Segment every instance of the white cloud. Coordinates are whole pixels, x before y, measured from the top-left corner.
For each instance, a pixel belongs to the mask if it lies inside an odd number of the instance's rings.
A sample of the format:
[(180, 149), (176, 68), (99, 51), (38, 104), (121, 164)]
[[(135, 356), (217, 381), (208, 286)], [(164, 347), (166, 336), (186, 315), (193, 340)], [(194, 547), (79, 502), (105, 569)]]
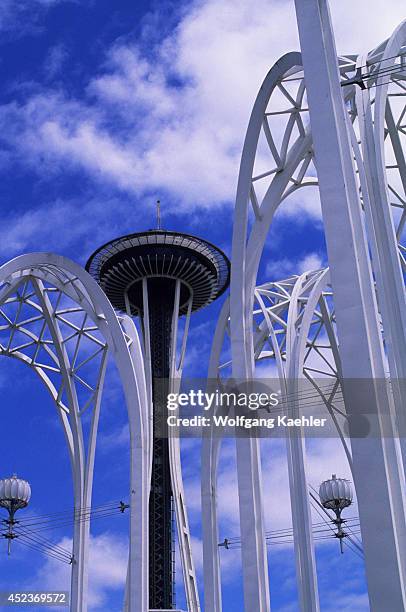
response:
[[(141, 211), (134, 206), (131, 219), (128, 214), (129, 203), (126, 198), (103, 197), (102, 201), (98, 198), (82, 194), (81, 198), (68, 200), (58, 199), (50, 203), (46, 202), (33, 209), (27, 209), (22, 214), (18, 208), (2, 217), (2, 227), (7, 236), (7, 241), (0, 244), (0, 256), (8, 256), (38, 249), (38, 244), (43, 251), (65, 252), (69, 250), (75, 253), (75, 259), (84, 259), (97, 246), (102, 243), (115, 232), (119, 234), (130, 229), (130, 223), (136, 222)], [(153, 214), (152, 199), (151, 201), (151, 219)], [(142, 218), (145, 219), (145, 207)], [(147, 198), (144, 205), (150, 202)]]
[(54, 45), (49, 51), (48, 55), (45, 61), (44, 66), (44, 72), (47, 79), (51, 79), (60, 74), (62, 68), (69, 56), (67, 48), (61, 43)]
[(266, 277), (268, 281), (278, 280), (292, 276), (294, 274), (298, 274), (298, 270), (296, 265), (294, 261), (286, 257), (276, 260), (272, 260), (267, 263), (266, 270)]
[[(120, 536), (105, 533), (100, 535), (91, 537), (89, 570), (89, 610), (106, 610), (109, 591), (124, 590), (127, 567), (128, 551), (127, 545)], [(56, 590), (70, 590), (70, 566), (48, 557), (45, 563), (38, 573), (34, 581), (41, 589)], [(57, 544), (65, 549), (72, 550), (72, 540), (64, 538)]]
[[(94, 178), (134, 193), (156, 190), (168, 191), (182, 204), (192, 207), (196, 204), (207, 206), (233, 199), (244, 132), (256, 93), (268, 69), (280, 55), (298, 46), (293, 2), (274, 2), (271, 7), (266, 0), (252, 4), (246, 0), (209, 0), (186, 6), (176, 29), (146, 56), (137, 44), (116, 44), (108, 53), (104, 68), (89, 82), (86, 99), (79, 102), (51, 91), (33, 98), (14, 110), (22, 119), (21, 130), (10, 137), (42, 172), (48, 167), (41, 160), (82, 168)], [(354, 3), (346, 0), (332, 7), (339, 49), (352, 52), (375, 45), (388, 35), (404, 14), (396, 0)], [(305, 194), (294, 206), (312, 214), (314, 196)], [(154, 27), (159, 30), (159, 17)]]
[(272, 260), (267, 263), (266, 270), (266, 276), (269, 281), (274, 281), (289, 277), (293, 275), (299, 275), (308, 271), (315, 271), (321, 269), (323, 266), (323, 260), (319, 253), (313, 252), (305, 255), (300, 259), (283, 258), (278, 260)]
[[(366, 593), (344, 593), (341, 591), (339, 598), (341, 612), (354, 612), (355, 610), (358, 612), (370, 612), (370, 608), (368, 596)], [(335, 612), (337, 609), (337, 592), (332, 592), (330, 601), (325, 608), (325, 612)]]
[(310, 253), (298, 262), (298, 269), (300, 274), (309, 271), (313, 271), (318, 270), (322, 267), (323, 261), (321, 257), (316, 253)]
[(129, 448), (130, 440), (129, 425), (127, 423), (122, 426), (112, 431), (104, 432), (100, 432), (98, 439), (98, 449), (104, 452), (109, 452), (113, 450), (121, 449), (125, 448)]
[(374, 48), (381, 42), (388, 38), (399, 23), (405, 19), (405, 13), (404, 9), (397, 0), (360, 0), (353, 2), (346, 0), (338, 3), (330, 0), (329, 4), (335, 33), (338, 53), (345, 54), (356, 52), (366, 52)]
[[(285, 445), (284, 440), (263, 440), (261, 443), (262, 453), (264, 504), (267, 528), (272, 530), (286, 527), (291, 524), (287, 463)], [(239, 513), (236, 466), (235, 461), (235, 448), (232, 440), (224, 440), (222, 447), (218, 480), (218, 510), (221, 527), (220, 536), (232, 537), (239, 534)], [(307, 446), (307, 472), (308, 480), (316, 489), (323, 480), (330, 478), (332, 473), (336, 473), (339, 477), (350, 478), (350, 470), (345, 453), (340, 441), (334, 437), (327, 439), (312, 439)], [(187, 494), (186, 499), (189, 510), (197, 515), (201, 505), (200, 490), (200, 483), (197, 478), (189, 479), (185, 485)], [(273, 503), (278, 498), (278, 504)]]
[(81, 0), (3, 0), (0, 4), (0, 30), (3, 34), (8, 33), (13, 35), (13, 37), (19, 37), (27, 33), (33, 33), (41, 31), (40, 25), (40, 19), (48, 9), (57, 4), (64, 2), (75, 2)]
[(56, 121), (50, 120), (43, 123), (39, 131), (42, 143), (50, 154), (62, 154), (68, 159), (74, 159), (78, 164), (82, 165), (96, 175), (104, 174), (116, 181), (118, 187), (123, 188), (134, 189), (136, 184), (135, 175), (139, 162), (132, 152), (125, 149), (125, 147), (114, 142), (107, 133), (97, 129), (93, 123), (81, 122), (72, 133)]
[[(288, 220), (293, 219), (296, 224), (299, 224), (310, 216), (314, 219), (316, 223), (320, 224), (322, 216), (320, 197), (318, 187), (309, 185), (304, 188), (301, 188), (295, 191), (283, 201), (281, 206), (277, 214), (281, 217), (286, 217)], [(316, 171), (309, 168), (309, 173), (311, 176), (316, 175)]]

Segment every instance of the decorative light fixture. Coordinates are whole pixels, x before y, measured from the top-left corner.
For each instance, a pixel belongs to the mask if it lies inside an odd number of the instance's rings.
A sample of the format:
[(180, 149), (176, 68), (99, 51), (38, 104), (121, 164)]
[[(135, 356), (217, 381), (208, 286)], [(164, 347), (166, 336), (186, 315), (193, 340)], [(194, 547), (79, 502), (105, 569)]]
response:
[(346, 479), (338, 478), (333, 474), (331, 479), (322, 482), (319, 488), (319, 493), (320, 501), (323, 507), (334, 512), (337, 517), (333, 521), (337, 528), (335, 535), (339, 540), (341, 553), (343, 553), (343, 538), (347, 536), (347, 535), (343, 529), (343, 525), (346, 521), (340, 517), (343, 510), (351, 505), (353, 498), (353, 493), (350, 481)]
[(1, 535), (8, 540), (8, 554), (10, 554), (11, 540), (17, 537), (13, 530), (14, 525), (18, 522), (14, 518), (16, 511), (27, 506), (31, 496), (31, 488), (29, 483), (22, 479), (17, 478), (16, 473), (11, 477), (0, 480), (0, 507), (5, 508), (8, 512), (8, 519), (4, 519), (3, 521), (8, 527), (7, 531)]

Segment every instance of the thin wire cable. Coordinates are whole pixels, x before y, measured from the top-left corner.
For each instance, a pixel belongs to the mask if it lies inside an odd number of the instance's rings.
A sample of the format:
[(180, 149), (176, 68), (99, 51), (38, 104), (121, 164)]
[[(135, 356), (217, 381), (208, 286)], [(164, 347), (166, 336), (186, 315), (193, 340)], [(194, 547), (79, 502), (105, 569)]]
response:
[[(16, 539), (15, 541), (20, 544), (34, 550), (38, 552), (37, 548), (28, 543), (23, 541), (19, 539)], [(70, 560), (68, 563), (68, 561), (59, 559), (58, 557), (49, 552), (43, 552), (45, 555), (53, 558), (64, 563), (69, 564), (70, 564)]]
[(348, 541), (348, 535), (347, 538), (344, 538), (343, 541), (344, 544), (359, 558), (363, 561), (364, 561), (364, 559), (363, 555), (360, 554), (357, 549), (356, 550), (353, 546), (354, 543), (352, 541)]
[[(391, 59), (402, 58), (406, 57), (406, 53), (402, 53), (390, 57), (378, 60), (374, 62), (369, 63), (359, 66), (357, 66), (354, 64), (353, 68), (351, 67), (354, 71), (357, 69), (370, 68), (375, 65), (382, 64), (382, 62), (390, 61)], [(289, 78), (282, 79), (281, 83), (294, 81), (303, 80), (304, 76), (300, 77)]]
[[(284, 529), (269, 531), (265, 533), (266, 539), (289, 537), (293, 536), (293, 527), (284, 528)], [(326, 522), (323, 518), (323, 521), (318, 523), (313, 523), (312, 526), (313, 533), (323, 533), (327, 531), (334, 531), (333, 527), (328, 524), (326, 526)], [(229, 545), (241, 543), (241, 539), (236, 536), (229, 538), (225, 538), (223, 542), (220, 543), (219, 546), (226, 547), (225, 543)], [(351, 527), (355, 529), (355, 528), (359, 527), (358, 517), (354, 517), (352, 518), (346, 519), (346, 525), (348, 521), (352, 521)], [(324, 525), (325, 529), (321, 529)]]
[[(310, 387), (312, 388), (299, 391), (288, 393), (282, 395), (280, 403), (284, 403), (291, 398), (295, 400), (303, 399), (304, 400), (312, 398), (320, 397), (320, 393), (315, 393), (314, 386)], [(337, 381), (333, 382), (328, 382), (325, 387), (320, 386), (320, 390), (325, 393), (332, 392), (337, 385)], [(239, 394), (235, 391), (231, 390), (225, 390), (220, 392), (219, 395), (224, 394), (230, 394), (232, 393)], [(341, 394), (340, 386), (337, 386), (337, 391)], [(260, 383), (262, 383), (261, 379), (254, 379)]]
[[(403, 54), (398, 54), (394, 56), (391, 56), (387, 58), (378, 60), (379, 61), (369, 63), (359, 66), (354, 65), (351, 69), (352, 72), (358, 69), (369, 68), (376, 65), (381, 64), (384, 62), (392, 60), (390, 59), (402, 58), (406, 57), (406, 53), (401, 53)], [(282, 79), (281, 83), (287, 82), (298, 81), (302, 81), (305, 76), (289, 78)], [(387, 70), (393, 67), (386, 67), (388, 68), (383, 67), (382, 69), (380, 68), (373, 74), (377, 74), (381, 71)]]
[[(41, 531), (46, 530), (59, 528), (90, 521), (93, 520), (105, 518), (113, 516), (118, 516), (122, 513), (117, 511), (118, 509), (114, 511), (105, 513), (94, 516), (88, 516), (78, 519), (62, 522), (57, 523), (56, 525), (54, 524), (51, 525), (47, 524), (37, 527), (37, 531)], [(17, 527), (16, 532), (17, 534)]]
[[(60, 561), (70, 564), (72, 561), (72, 554), (66, 549), (58, 545), (53, 543), (49, 540), (40, 536), (32, 529), (20, 525), (16, 525), (14, 529), (15, 537), (13, 539), (18, 541), (22, 544), (41, 553), (54, 558)], [(98, 511), (95, 517), (90, 516), (91, 512), (86, 513), (80, 519), (76, 519), (76, 522), (84, 522), (94, 518), (103, 518), (111, 516), (118, 516), (121, 512), (121, 506), (116, 506), (114, 512)], [(63, 526), (67, 524), (71, 525), (73, 522), (65, 523), (59, 521), (56, 526), (47, 524), (44, 526), (37, 528), (37, 530), (52, 529)]]
[(20, 541), (29, 544), (37, 550), (37, 552), (50, 552), (53, 556), (58, 558), (60, 560), (71, 560), (72, 556), (70, 553), (61, 553), (57, 551), (50, 547), (46, 547), (40, 544), (34, 539), (30, 537), (22, 536), (24, 537), (17, 537), (12, 541)]
[(375, 80), (380, 77), (388, 75), (394, 73), (398, 73), (404, 71), (404, 66), (396, 64), (395, 65), (367, 74), (365, 74), (361, 76), (361, 80), (365, 81), (373, 79)]
[(59, 551), (64, 554), (70, 554), (68, 550), (41, 536), (32, 530), (21, 530), (21, 528), (18, 532), (17, 537), (30, 537), (35, 539), (41, 544), (48, 547)]
[[(327, 515), (331, 522), (333, 519), (325, 508), (320, 503), (312, 492), (310, 492), (311, 499), (310, 502), (312, 506), (322, 519), (323, 523), (316, 523), (312, 524), (312, 529), (320, 526), (324, 524), (326, 525), (326, 529), (320, 530), (314, 530), (313, 533), (331, 531), (335, 537), (335, 531), (331, 523), (326, 520), (325, 516), (321, 514), (320, 509)], [(284, 528), (284, 529), (272, 531), (265, 534), (266, 539), (289, 537), (293, 534), (293, 528)], [(345, 520), (345, 527), (351, 532), (352, 536), (357, 537), (357, 535), (360, 531), (355, 532), (352, 530), (360, 526), (359, 517), (350, 517)], [(241, 539), (237, 537), (225, 538), (224, 542), (220, 542), (219, 546), (226, 548), (240, 543)], [(356, 543), (352, 541), (351, 537), (347, 536), (362, 554), (363, 550)], [(316, 489), (311, 485), (308, 486), (317, 494)]]
[(31, 544), (36, 547), (39, 552), (51, 552), (61, 560), (71, 560), (72, 556), (68, 551), (62, 554), (54, 548), (44, 545), (39, 541), (35, 538), (27, 535), (23, 535), (16, 538), (14, 538)]
[(357, 534), (360, 533), (360, 529), (358, 532), (352, 532), (351, 531), (352, 535), (347, 534), (347, 536), (346, 536), (349, 542), (351, 542), (353, 546), (357, 549), (362, 556), (363, 559), (364, 557), (364, 551), (362, 547), (358, 545), (358, 543), (354, 540), (352, 536), (353, 536), (359, 540)]
[[(316, 390), (314, 384), (310, 389), (306, 389), (285, 394), (281, 396), (278, 406), (288, 404), (290, 398), (294, 398), (291, 401), (309, 400), (321, 397), (321, 392), (326, 395), (330, 392), (335, 391), (335, 397), (334, 402), (338, 402), (340, 403), (344, 402), (344, 398), (342, 394), (341, 386), (341, 382), (335, 378), (334, 382), (328, 382), (325, 386), (319, 385), (320, 393)], [(224, 389), (219, 392), (219, 395), (235, 393), (237, 396), (238, 390), (234, 392), (232, 387), (228, 389)], [(258, 378), (253, 380), (260, 382), (265, 379)], [(384, 381), (390, 385), (391, 381), (389, 378)], [(308, 371), (312, 369), (307, 366)], [(330, 380), (333, 376), (329, 376)]]
[(91, 511), (93, 510), (83, 511), (78, 511), (66, 514), (56, 518), (47, 519), (43, 520), (44, 519), (33, 520), (26, 522), (24, 518), (18, 522), (23, 526), (29, 526), (34, 525), (58, 523), (58, 522), (65, 521), (68, 519), (74, 521), (83, 517), (90, 515), (96, 515), (116, 509), (118, 509), (118, 506), (105, 507), (107, 508)]
[(379, 61), (380, 65), (382, 62), (392, 60), (390, 59), (395, 59), (399, 57), (399, 58), (406, 57), (406, 50), (405, 52), (396, 54), (396, 55), (388, 57), (389, 58), (383, 58), (378, 61), (365, 64), (365, 65), (360, 66), (360, 68), (370, 67), (370, 66), (378, 64)]
[[(398, 84), (398, 80), (394, 79), (391, 79), (382, 83), (377, 84), (373, 84), (368, 87), (368, 89), (377, 88), (385, 85), (392, 84)], [(405, 94), (406, 96), (406, 92), (405, 90)]]
[[(269, 546), (276, 546), (289, 545), (294, 544), (294, 540), (292, 538), (291, 540), (287, 540), (271, 542), (267, 542), (266, 545)], [(325, 536), (319, 536), (314, 538), (315, 541), (330, 540), (332, 540), (334, 536), (327, 535), (329, 536), (323, 535)], [(243, 545), (239, 544), (234, 544), (236, 545), (231, 545), (228, 549), (230, 550), (241, 549)]]
[(67, 513), (65, 515), (55, 518), (44, 520), (43, 521), (41, 517), (37, 520), (33, 520), (26, 522), (25, 518), (17, 522), (23, 527), (27, 527), (44, 524), (56, 524), (62, 521), (68, 520), (73, 522), (79, 520), (83, 517), (92, 516), (96, 516), (111, 511), (120, 509), (120, 505), (115, 505), (104, 508), (101, 508), (97, 510), (78, 511)]
[(110, 501), (94, 506), (93, 505), (80, 507), (76, 509), (72, 508), (51, 513), (42, 514), (32, 513), (24, 514), (25, 518), (33, 519), (38, 518), (56, 517), (58, 515), (67, 514), (75, 512), (90, 510), (95, 510), (104, 508), (105, 507), (120, 503), (116, 500), (110, 500)]
[[(362, 541), (361, 540), (358, 536), (361, 532), (360, 528), (357, 532), (354, 532), (352, 528), (354, 527), (353, 525), (349, 526), (345, 523), (344, 528), (344, 529), (349, 531), (348, 537), (350, 541), (352, 541), (354, 546), (363, 554), (364, 554)], [(352, 538), (354, 538), (354, 542), (353, 540)]]
[[(301, 392), (293, 392), (287, 395), (283, 395), (277, 406), (267, 410), (268, 413), (279, 412), (285, 407), (294, 402), (300, 403), (300, 406), (314, 406), (315, 404), (312, 400), (322, 398), (321, 394), (312, 388)], [(343, 403), (344, 401), (341, 390), (335, 381), (324, 388), (320, 387), (320, 392), (327, 394), (337, 389), (335, 394), (336, 396), (333, 401), (335, 403)], [(321, 406), (325, 406), (325, 402), (319, 402)], [(222, 393), (231, 393), (233, 392), (225, 391)], [(265, 406), (261, 407), (265, 409)]]
[(66, 554), (70, 552), (69, 551), (49, 540), (41, 538), (41, 537), (34, 533), (29, 533), (20, 531), (16, 536), (19, 537), (23, 537), (30, 538), (36, 541), (40, 545), (44, 547), (50, 548), (62, 554)]

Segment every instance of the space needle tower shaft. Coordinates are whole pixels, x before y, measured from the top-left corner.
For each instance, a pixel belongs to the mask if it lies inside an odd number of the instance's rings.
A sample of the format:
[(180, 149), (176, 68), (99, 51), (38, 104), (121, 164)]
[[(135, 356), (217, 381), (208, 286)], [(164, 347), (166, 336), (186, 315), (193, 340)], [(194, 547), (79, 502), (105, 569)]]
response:
[(170, 444), (165, 416), (167, 395), (171, 384), (173, 357), (176, 353), (177, 334), (173, 331), (178, 318), (185, 315), (188, 320), (192, 312), (209, 304), (225, 291), (229, 282), (229, 261), (218, 248), (206, 241), (193, 236), (161, 229), (160, 205), (158, 201), (157, 210), (157, 229), (125, 236), (112, 241), (97, 250), (88, 261), (86, 268), (99, 283), (115, 308), (140, 319), (143, 329), (146, 364), (150, 363), (153, 411), (153, 449), (151, 487), (149, 509), (149, 594), (150, 608), (156, 610), (173, 609), (174, 597), (173, 476), (170, 455)]

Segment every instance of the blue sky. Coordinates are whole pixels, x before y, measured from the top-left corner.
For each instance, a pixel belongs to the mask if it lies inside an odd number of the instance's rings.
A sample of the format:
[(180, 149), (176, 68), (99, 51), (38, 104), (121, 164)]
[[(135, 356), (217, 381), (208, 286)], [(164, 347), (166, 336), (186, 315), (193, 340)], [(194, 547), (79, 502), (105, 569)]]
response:
[[(198, 2), (144, 2), (97, 0), (3, 0), (0, 6), (0, 205), (2, 209), (1, 263), (24, 252), (55, 251), (83, 264), (97, 246), (119, 235), (154, 226), (154, 201), (160, 197), (165, 228), (198, 234), (230, 252), (233, 204), (242, 144), (252, 104), (265, 73), (281, 54), (298, 47), (292, 0), (260, 0), (254, 5), (247, 0), (202, 0)], [(16, 471), (32, 483), (31, 512), (42, 514), (69, 508), (70, 474), (67, 454), (51, 400), (30, 371), (18, 363), (1, 360), (0, 387), (3, 407), (1, 476)], [(273, 280), (327, 264), (316, 190), (309, 190), (279, 215), (270, 234), (261, 268), (260, 281)], [(108, 393), (103, 405), (96, 467), (95, 504), (123, 497), (127, 488), (128, 442), (125, 409), (113, 365), (108, 374)], [(125, 566), (125, 515), (93, 524), (92, 610), (120, 610)], [(366, 51), (388, 36), (403, 16), (399, 0), (343, 1), (332, 10), (340, 52)], [(318, 547), (322, 609), (367, 610), (362, 563), (349, 552), (341, 558), (334, 543)], [(67, 568), (16, 545), (10, 558), (0, 554), (0, 588), (31, 586), (57, 589), (66, 584)], [(266, 451), (266, 515), (271, 529), (286, 525), (290, 513), (272, 502), (276, 495), (288, 507), (287, 476), (283, 448), (277, 446)], [(283, 612), (297, 611), (292, 549), (270, 550), (270, 579), (273, 609)], [(220, 304), (214, 304), (194, 317), (185, 373), (202, 376)], [(222, 535), (238, 535), (233, 449), (226, 444), (220, 477), (224, 494), (220, 512)], [(192, 529), (197, 553), (198, 576), (201, 583), (198, 471), (198, 448), (189, 445), (183, 453)], [(338, 447), (326, 442), (308, 449), (312, 484), (316, 485), (333, 471), (349, 472)], [(222, 551), (225, 611), (242, 611), (241, 578), (238, 554)], [(69, 531), (57, 530), (48, 536), (69, 546)]]

